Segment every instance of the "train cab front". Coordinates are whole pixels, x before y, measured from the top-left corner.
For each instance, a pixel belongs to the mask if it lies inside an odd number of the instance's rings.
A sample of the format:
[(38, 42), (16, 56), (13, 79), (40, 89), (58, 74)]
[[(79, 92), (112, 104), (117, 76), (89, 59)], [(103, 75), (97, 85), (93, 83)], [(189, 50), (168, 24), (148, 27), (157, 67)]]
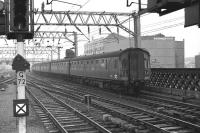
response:
[(150, 56), (148, 52), (142, 49), (138, 48), (130, 48), (122, 52), (120, 56), (120, 58), (121, 64), (122, 62), (122, 67), (121, 69), (123, 73), (122, 75), (124, 79), (127, 79), (127, 90), (129, 94), (132, 94), (136, 96), (139, 95), (140, 90), (144, 87), (145, 81), (150, 79), (150, 65), (149, 60), (150, 62)]

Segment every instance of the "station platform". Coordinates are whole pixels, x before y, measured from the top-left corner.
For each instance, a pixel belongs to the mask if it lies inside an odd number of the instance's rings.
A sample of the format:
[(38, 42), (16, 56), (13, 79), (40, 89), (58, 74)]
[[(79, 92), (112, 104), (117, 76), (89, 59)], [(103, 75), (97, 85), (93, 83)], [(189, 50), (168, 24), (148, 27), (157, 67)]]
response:
[[(18, 133), (18, 118), (13, 116), (13, 99), (16, 99), (16, 85), (10, 84), (7, 85), (3, 84), (5, 85), (0, 85), (0, 133)], [(43, 125), (39, 118), (36, 114), (34, 110), (30, 105), (29, 107), (29, 115), (26, 120), (27, 121), (26, 125), (27, 129), (27, 133), (48, 133), (48, 132)]]

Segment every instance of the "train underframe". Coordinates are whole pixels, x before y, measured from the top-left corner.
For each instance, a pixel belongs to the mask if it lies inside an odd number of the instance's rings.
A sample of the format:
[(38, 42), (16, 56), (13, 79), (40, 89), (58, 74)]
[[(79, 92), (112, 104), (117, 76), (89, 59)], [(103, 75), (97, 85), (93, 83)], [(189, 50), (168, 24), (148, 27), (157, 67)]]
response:
[(142, 90), (144, 86), (144, 81), (138, 80), (136, 80), (130, 83), (127, 82), (129, 81), (117, 80), (112, 80), (106, 79), (108, 80), (103, 79), (87, 77), (71, 75), (58, 74), (45, 72), (33, 72), (40, 75), (48, 76), (56, 78), (65, 79), (68, 81), (69, 81), (73, 82), (90, 86), (97, 87), (103, 89), (107, 91), (111, 91), (118, 94), (125, 94), (129, 95), (138, 96), (140, 92), (141, 88)]

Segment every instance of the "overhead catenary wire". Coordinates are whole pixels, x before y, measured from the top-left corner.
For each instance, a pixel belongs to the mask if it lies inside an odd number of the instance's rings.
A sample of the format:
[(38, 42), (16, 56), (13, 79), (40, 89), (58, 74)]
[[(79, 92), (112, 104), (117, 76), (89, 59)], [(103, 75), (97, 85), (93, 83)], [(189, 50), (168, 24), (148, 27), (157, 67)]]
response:
[(143, 31), (142, 33), (143, 35), (146, 34), (155, 32), (167, 29), (179, 26), (184, 25), (184, 22), (180, 22), (180, 23), (169, 25), (158, 28), (156, 28), (151, 30)]
[(178, 17), (172, 19), (169, 19), (162, 21), (150, 24), (146, 25), (141, 26), (144, 28), (147, 28), (159, 25), (169, 23), (180, 20), (184, 20), (184, 17), (182, 16)]
[[(183, 19), (181, 17), (180, 18), (174, 18), (174, 19), (167, 20), (162, 22), (155, 23), (150, 25), (143, 26), (144, 28), (148, 27), (149, 29), (151, 27), (159, 24), (164, 24), (168, 22), (173, 22), (173, 21), (177, 21), (177, 19)], [(82, 7), (81, 7), (77, 10), (77, 13), (81, 8), (83, 8), (87, 3), (89, 3), (90, 0), (88, 0), (85, 2), (85, 4), (82, 5)], [(155, 32), (154, 29), (146, 31), (145, 32)], [(160, 28), (156, 28), (155, 30), (158, 30), (159, 29), (160, 30), (160, 29), (163, 29), (163, 27)], [(142, 15), (142, 17), (150, 14), (144, 14), (144, 15)], [(115, 27), (111, 27), (111, 29), (115, 28)], [(132, 21), (132, 19), (129, 21), (130, 24), (130, 21)], [(106, 29), (101, 31), (105, 31)], [(92, 31), (92, 32), (96, 32), (96, 31)], [(138, 3), (135, 3), (135, 4), (138, 4)], [(166, 26), (165, 26), (166, 27)], [(98, 31), (98, 30), (97, 31)], [(90, 33), (91, 33), (91, 32)]]
[[(158, 26), (160, 26), (164, 24), (175, 22), (179, 20), (181, 20), (185, 17), (181, 16), (179, 17), (178, 17), (171, 19), (166, 20), (155, 23), (154, 23), (147, 25), (142, 26), (142, 30), (150, 28), (154, 26), (160, 25)], [(155, 32), (156, 30), (160, 30), (160, 29), (164, 30), (163, 27), (160, 27), (156, 28), (149, 30), (143, 32), (151, 32), (151, 31)], [(164, 28), (168, 28), (166, 29), (170, 28), (171, 24), (170, 26), (164, 26)], [(89, 32), (92, 33), (97, 31), (99, 30), (94, 30), (96, 31)], [(99, 33), (96, 33), (92, 35), (96, 35)], [(131, 21), (132, 20), (128, 21), (130, 24)], [(172, 27), (176, 26), (176, 24), (172, 24), (175, 25), (173, 26)], [(105, 29), (101, 31), (106, 31), (106, 29)], [(111, 29), (115, 28), (116, 27), (112, 27)], [(183, 25), (183, 22), (180, 23)]]
[[(85, 6), (90, 2), (90, 0), (88, 0), (85, 3), (80, 6), (80, 8), (76, 12), (77, 12), (82, 9)], [(60, 26), (57, 26), (54, 29), (54, 31)], [(60, 1), (56, 0), (55, 1), (61, 2)], [(60, 44), (63, 44), (63, 43), (60, 43)], [(72, 5), (74, 5), (73, 3)], [(69, 37), (68, 35), (67, 37)], [(66, 3), (66, 2), (65, 2)], [(71, 4), (71, 3), (70, 3)], [(73, 7), (73, 6), (72, 7)]]

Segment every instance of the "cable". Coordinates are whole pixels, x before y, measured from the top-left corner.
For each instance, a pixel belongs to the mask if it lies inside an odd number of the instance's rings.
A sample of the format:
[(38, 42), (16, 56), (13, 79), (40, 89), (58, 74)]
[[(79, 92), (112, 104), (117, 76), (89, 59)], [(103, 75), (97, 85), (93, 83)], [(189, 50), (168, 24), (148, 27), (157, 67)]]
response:
[(50, 2), (47, 1), (47, 4), (52, 4), (53, 1), (55, 1), (68, 4), (77, 6), (81, 7), (81, 5), (69, 2), (58, 0), (53, 0)]
[[(145, 27), (149, 27), (148, 28), (156, 25), (165, 24), (168, 22), (169, 23), (170, 22), (174, 22), (175, 21), (184, 19), (184, 17), (183, 16), (175, 18), (167, 20), (166, 20), (159, 22), (147, 25), (141, 27), (147, 28)], [(95, 32), (98, 31), (96, 30), (89, 33)], [(127, 22), (131, 23), (129, 22), (133, 20), (131, 20)], [(156, 29), (160, 29), (161, 28), (156, 28)], [(153, 29), (152, 30), (148, 30), (148, 31), (152, 31)], [(99, 34), (97, 33), (93, 35)], [(101, 30), (104, 31), (106, 30)], [(166, 25), (165, 27), (167, 27)], [(164, 27), (160, 27), (162, 28)], [(113, 26), (113, 28), (114, 28), (114, 27)], [(112, 28), (111, 27), (111, 29), (112, 29)]]
[(146, 31), (142, 32), (143, 35), (146, 34), (158, 31), (168, 29), (174, 27), (181, 26), (179, 25), (184, 25), (184, 22), (180, 22), (182, 23), (179, 23), (171, 25), (165, 26), (158, 28)]
[[(139, 3), (137, 2), (132, 2), (128, 5), (131, 6), (133, 4), (138, 4), (139, 6)], [(141, 5), (146, 5), (148, 4), (141, 3)], [(128, 0), (127, 0), (127, 4), (128, 4)]]
[(81, 9), (91, 1), (89, 0), (87, 0), (81, 7), (80, 9), (79, 7), (79, 11)]
[[(84, 4), (80, 6), (80, 8), (77, 10), (77, 12), (90, 2), (90, 0), (88, 0)], [(63, 2), (63, 1), (59, 1), (59, 0), (52, 0), (53, 1)], [(53, 29), (55, 30), (60, 26), (58, 26)], [(72, 4), (68, 2), (64, 2), (64, 3)], [(73, 3), (72, 5), (74, 5)], [(72, 6), (73, 7), (73, 6)]]
[(164, 24), (172, 22), (179, 20), (183, 20), (185, 18), (182, 16), (180, 17), (179, 17), (167, 20), (162, 21), (155, 23), (142, 26), (144, 28), (149, 27), (147, 28), (154, 26), (162, 24)]

